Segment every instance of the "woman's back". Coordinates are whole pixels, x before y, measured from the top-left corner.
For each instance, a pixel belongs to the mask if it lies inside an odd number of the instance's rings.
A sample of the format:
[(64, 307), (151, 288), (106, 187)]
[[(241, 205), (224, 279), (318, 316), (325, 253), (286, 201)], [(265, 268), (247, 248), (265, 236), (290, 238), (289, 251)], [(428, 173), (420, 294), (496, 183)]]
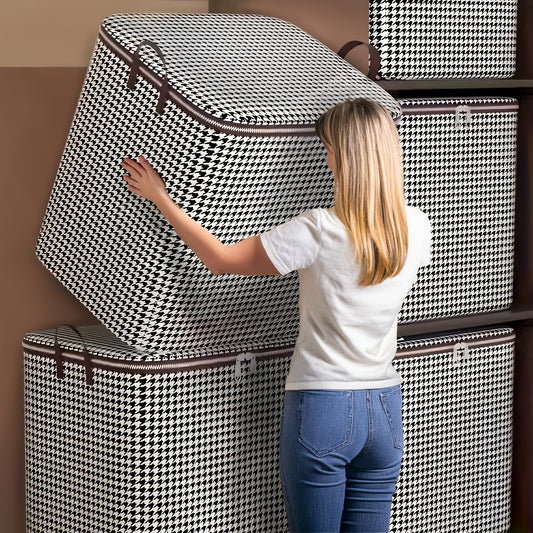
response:
[(300, 282), (300, 330), (287, 383), (287, 389), (359, 389), (391, 386), (401, 381), (391, 365), (396, 348), (396, 318), (403, 301), (414, 281), (419, 267), (429, 262), (430, 246), (430, 231), (427, 216), (416, 208), (407, 207), (407, 216), (409, 233), (407, 258), (400, 272), (375, 285), (359, 285), (360, 269), (349, 234), (333, 208), (312, 210), (261, 236), (263, 245), (277, 269), (283, 274), (298, 269)]

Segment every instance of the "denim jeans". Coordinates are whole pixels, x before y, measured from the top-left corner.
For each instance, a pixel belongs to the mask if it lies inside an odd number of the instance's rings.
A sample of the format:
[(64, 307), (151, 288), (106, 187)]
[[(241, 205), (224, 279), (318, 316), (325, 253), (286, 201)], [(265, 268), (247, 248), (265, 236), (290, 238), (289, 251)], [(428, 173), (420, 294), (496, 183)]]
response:
[(399, 385), (390, 388), (361, 390), (322, 390), (286, 391), (282, 419), (280, 450), (281, 477), (289, 526), (292, 533), (332, 533), (345, 532), (386, 533), (389, 527), (392, 497), (400, 469), (403, 447), (403, 436), (401, 416), (401, 390)]

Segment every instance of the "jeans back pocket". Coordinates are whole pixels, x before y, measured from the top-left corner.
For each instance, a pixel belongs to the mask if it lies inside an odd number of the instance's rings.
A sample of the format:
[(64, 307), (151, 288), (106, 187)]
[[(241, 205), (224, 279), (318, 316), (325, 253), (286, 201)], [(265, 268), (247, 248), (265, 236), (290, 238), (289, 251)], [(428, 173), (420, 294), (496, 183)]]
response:
[(380, 396), (381, 402), (389, 423), (393, 439), (394, 447), (398, 449), (403, 449), (403, 436), (402, 413), (402, 396), (400, 387), (398, 386), (386, 392), (381, 393)]
[(300, 391), (299, 396), (298, 427), (299, 433), (299, 442), (307, 448), (317, 456), (322, 457), (332, 452), (342, 449), (351, 442), (353, 426), (353, 393), (349, 391), (317, 390)]

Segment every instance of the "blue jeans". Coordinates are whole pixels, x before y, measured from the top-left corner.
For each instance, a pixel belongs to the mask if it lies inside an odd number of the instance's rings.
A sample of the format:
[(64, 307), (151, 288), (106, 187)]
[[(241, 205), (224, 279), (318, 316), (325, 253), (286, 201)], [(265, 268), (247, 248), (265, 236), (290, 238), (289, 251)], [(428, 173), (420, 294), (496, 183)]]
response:
[(322, 390), (286, 391), (282, 419), (280, 450), (281, 477), (289, 526), (292, 533), (334, 533), (343, 532), (386, 533), (389, 527), (392, 497), (400, 469), (403, 447), (403, 436), (401, 416), (401, 390), (399, 385), (390, 388), (361, 390)]

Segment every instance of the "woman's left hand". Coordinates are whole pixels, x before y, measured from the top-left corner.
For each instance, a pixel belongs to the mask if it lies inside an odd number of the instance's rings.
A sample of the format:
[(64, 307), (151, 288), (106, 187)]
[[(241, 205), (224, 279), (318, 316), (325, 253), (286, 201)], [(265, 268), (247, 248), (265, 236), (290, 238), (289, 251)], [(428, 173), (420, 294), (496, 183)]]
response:
[(144, 157), (140, 156), (138, 162), (129, 158), (125, 158), (121, 164), (122, 166), (129, 174), (123, 176), (128, 185), (128, 190), (151, 201), (157, 205), (159, 201), (167, 196), (166, 186), (160, 175), (156, 172), (148, 161)]

